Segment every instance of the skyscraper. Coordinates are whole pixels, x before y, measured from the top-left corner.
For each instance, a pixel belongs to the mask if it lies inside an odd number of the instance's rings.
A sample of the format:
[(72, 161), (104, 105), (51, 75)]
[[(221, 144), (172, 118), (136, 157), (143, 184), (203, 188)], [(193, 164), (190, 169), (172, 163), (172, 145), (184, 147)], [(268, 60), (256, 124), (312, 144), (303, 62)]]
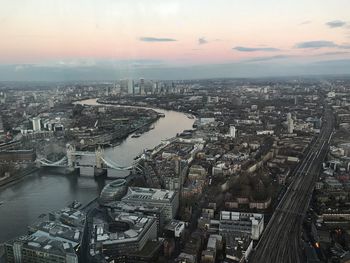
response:
[(287, 125), (288, 133), (293, 133), (294, 129), (294, 122), (292, 118), (291, 113), (288, 113), (287, 116)]
[(4, 129), (3, 124), (2, 116), (0, 116), (0, 133), (4, 133)]
[(32, 120), (33, 127), (33, 131), (41, 131), (41, 119), (38, 117), (34, 117)]
[(127, 84), (128, 90), (128, 94), (134, 94), (134, 83), (132, 79), (129, 79), (128, 82), (128, 86)]

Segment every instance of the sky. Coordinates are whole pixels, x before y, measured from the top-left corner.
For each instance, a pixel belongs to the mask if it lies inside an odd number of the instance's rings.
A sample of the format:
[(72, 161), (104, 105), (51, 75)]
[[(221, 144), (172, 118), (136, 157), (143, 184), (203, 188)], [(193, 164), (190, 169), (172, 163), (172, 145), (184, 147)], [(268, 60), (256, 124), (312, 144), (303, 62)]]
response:
[(319, 74), (350, 74), (350, 0), (140, 0), (19, 0), (0, 0), (0, 80), (93, 80), (145, 77), (155, 79), (174, 79), (220, 77), (250, 77)]

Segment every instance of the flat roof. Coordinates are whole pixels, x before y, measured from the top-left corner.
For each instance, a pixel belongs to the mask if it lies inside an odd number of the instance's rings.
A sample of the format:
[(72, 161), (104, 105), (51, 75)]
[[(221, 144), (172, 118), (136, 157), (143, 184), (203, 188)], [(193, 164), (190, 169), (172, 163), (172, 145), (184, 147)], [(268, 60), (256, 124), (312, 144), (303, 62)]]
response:
[(129, 187), (126, 196), (121, 200), (141, 200), (139, 201), (146, 200), (161, 201), (174, 199), (173, 198), (175, 194), (175, 192), (173, 191), (162, 189), (147, 188), (135, 187)]

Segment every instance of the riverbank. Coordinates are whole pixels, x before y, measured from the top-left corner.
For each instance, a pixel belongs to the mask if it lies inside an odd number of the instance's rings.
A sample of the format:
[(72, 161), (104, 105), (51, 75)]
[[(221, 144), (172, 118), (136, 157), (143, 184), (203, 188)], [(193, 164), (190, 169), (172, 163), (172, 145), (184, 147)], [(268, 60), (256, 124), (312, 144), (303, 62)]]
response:
[[(128, 108), (124, 107), (106, 107), (101, 104), (96, 104), (84, 103), (84, 101), (75, 101), (73, 104), (77, 106), (76, 115), (72, 120), (77, 128), (67, 130), (66, 135), (78, 142), (77, 148), (81, 146), (87, 148), (96, 147), (96, 145), (112, 145), (117, 143), (128, 137), (131, 134), (136, 132), (139, 134), (150, 130), (151, 125), (155, 123), (160, 117), (158, 112), (152, 109), (141, 108), (137, 107)], [(93, 101), (98, 99), (90, 99), (86, 101)]]
[(29, 167), (31, 168), (27, 168), (23, 170), (22, 170), (15, 174), (5, 178), (1, 180), (0, 181), (0, 188), (5, 187), (13, 183), (15, 183), (22, 179), (26, 176), (38, 171), (39, 171), (39, 168), (35, 167)]
[[(60, 175), (48, 169), (43, 169), (38, 173), (34, 173), (29, 176), (25, 176), (21, 179), (12, 184), (7, 185), (0, 190), (0, 200), (5, 202), (0, 207), (0, 243), (27, 232), (27, 226), (35, 222), (40, 215), (51, 211), (58, 210), (74, 200), (77, 200), (84, 205), (93, 205), (94, 202), (90, 203), (99, 195), (105, 184), (110, 182), (110, 179), (81, 176), (76, 174)], [(130, 166), (134, 161), (134, 157), (143, 152), (143, 149), (153, 149), (161, 142), (173, 137), (187, 129), (191, 129), (194, 120), (189, 118), (182, 113), (174, 111), (168, 111), (156, 108), (155, 111), (165, 114), (165, 118), (159, 118), (154, 124), (154, 129), (144, 133), (139, 138), (133, 138), (130, 135), (119, 144), (113, 147), (107, 147), (104, 152), (106, 157), (122, 166)], [(98, 105), (95, 98), (89, 100), (81, 101), (78, 103), (90, 105)]]
[(158, 110), (161, 111), (174, 111), (179, 112), (184, 114), (190, 119), (195, 119), (198, 117), (192, 112), (190, 112), (182, 109), (166, 108), (161, 108), (157, 106), (149, 104), (144, 105), (140, 105), (135, 102), (134, 103), (130, 101), (129, 102), (125, 102), (123, 103), (119, 101), (108, 100), (98, 99), (97, 97), (96, 102), (102, 105), (110, 105), (122, 107), (132, 107), (137, 108), (152, 109), (156, 111)]
[[(119, 145), (127, 138), (132, 134), (136, 132), (140, 134), (142, 134), (152, 129), (147, 129), (147, 127), (150, 127), (160, 119), (159, 115), (157, 118), (153, 119), (150, 120), (141, 125), (130, 130), (122, 134), (120, 134), (114, 138), (113, 137), (110, 139), (98, 144), (99, 145), (110, 147), (114, 147)], [(97, 144), (93, 144), (85, 145), (80, 148), (82, 150), (93, 150), (95, 149)]]

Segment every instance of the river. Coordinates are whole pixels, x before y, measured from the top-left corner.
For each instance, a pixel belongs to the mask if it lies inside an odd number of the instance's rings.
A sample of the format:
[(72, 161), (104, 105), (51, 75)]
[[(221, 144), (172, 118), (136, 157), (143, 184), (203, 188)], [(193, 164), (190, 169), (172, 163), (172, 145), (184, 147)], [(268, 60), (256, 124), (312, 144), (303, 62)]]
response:
[[(91, 177), (86, 177), (75, 175), (64, 175), (51, 171), (43, 170), (39, 172), (31, 174), (16, 183), (0, 188), (0, 199), (3, 203), (0, 207), (0, 243), (27, 232), (27, 226), (36, 221), (41, 214), (60, 209), (72, 202), (73, 200), (77, 200), (85, 204), (95, 198), (100, 192), (105, 184), (109, 180), (101, 179), (97, 180)], [(155, 124), (155, 128), (143, 134), (138, 138), (127, 137), (120, 145), (105, 149), (105, 155), (117, 163), (124, 166), (130, 165), (133, 161), (134, 157), (140, 154), (146, 148), (150, 149), (159, 144), (161, 140), (168, 139), (172, 137), (186, 129), (191, 129), (194, 120), (188, 118), (185, 114), (174, 111), (168, 111), (160, 109), (153, 109), (166, 115), (164, 118), (160, 118)], [(78, 103), (89, 105), (98, 105), (95, 99), (88, 99)]]

